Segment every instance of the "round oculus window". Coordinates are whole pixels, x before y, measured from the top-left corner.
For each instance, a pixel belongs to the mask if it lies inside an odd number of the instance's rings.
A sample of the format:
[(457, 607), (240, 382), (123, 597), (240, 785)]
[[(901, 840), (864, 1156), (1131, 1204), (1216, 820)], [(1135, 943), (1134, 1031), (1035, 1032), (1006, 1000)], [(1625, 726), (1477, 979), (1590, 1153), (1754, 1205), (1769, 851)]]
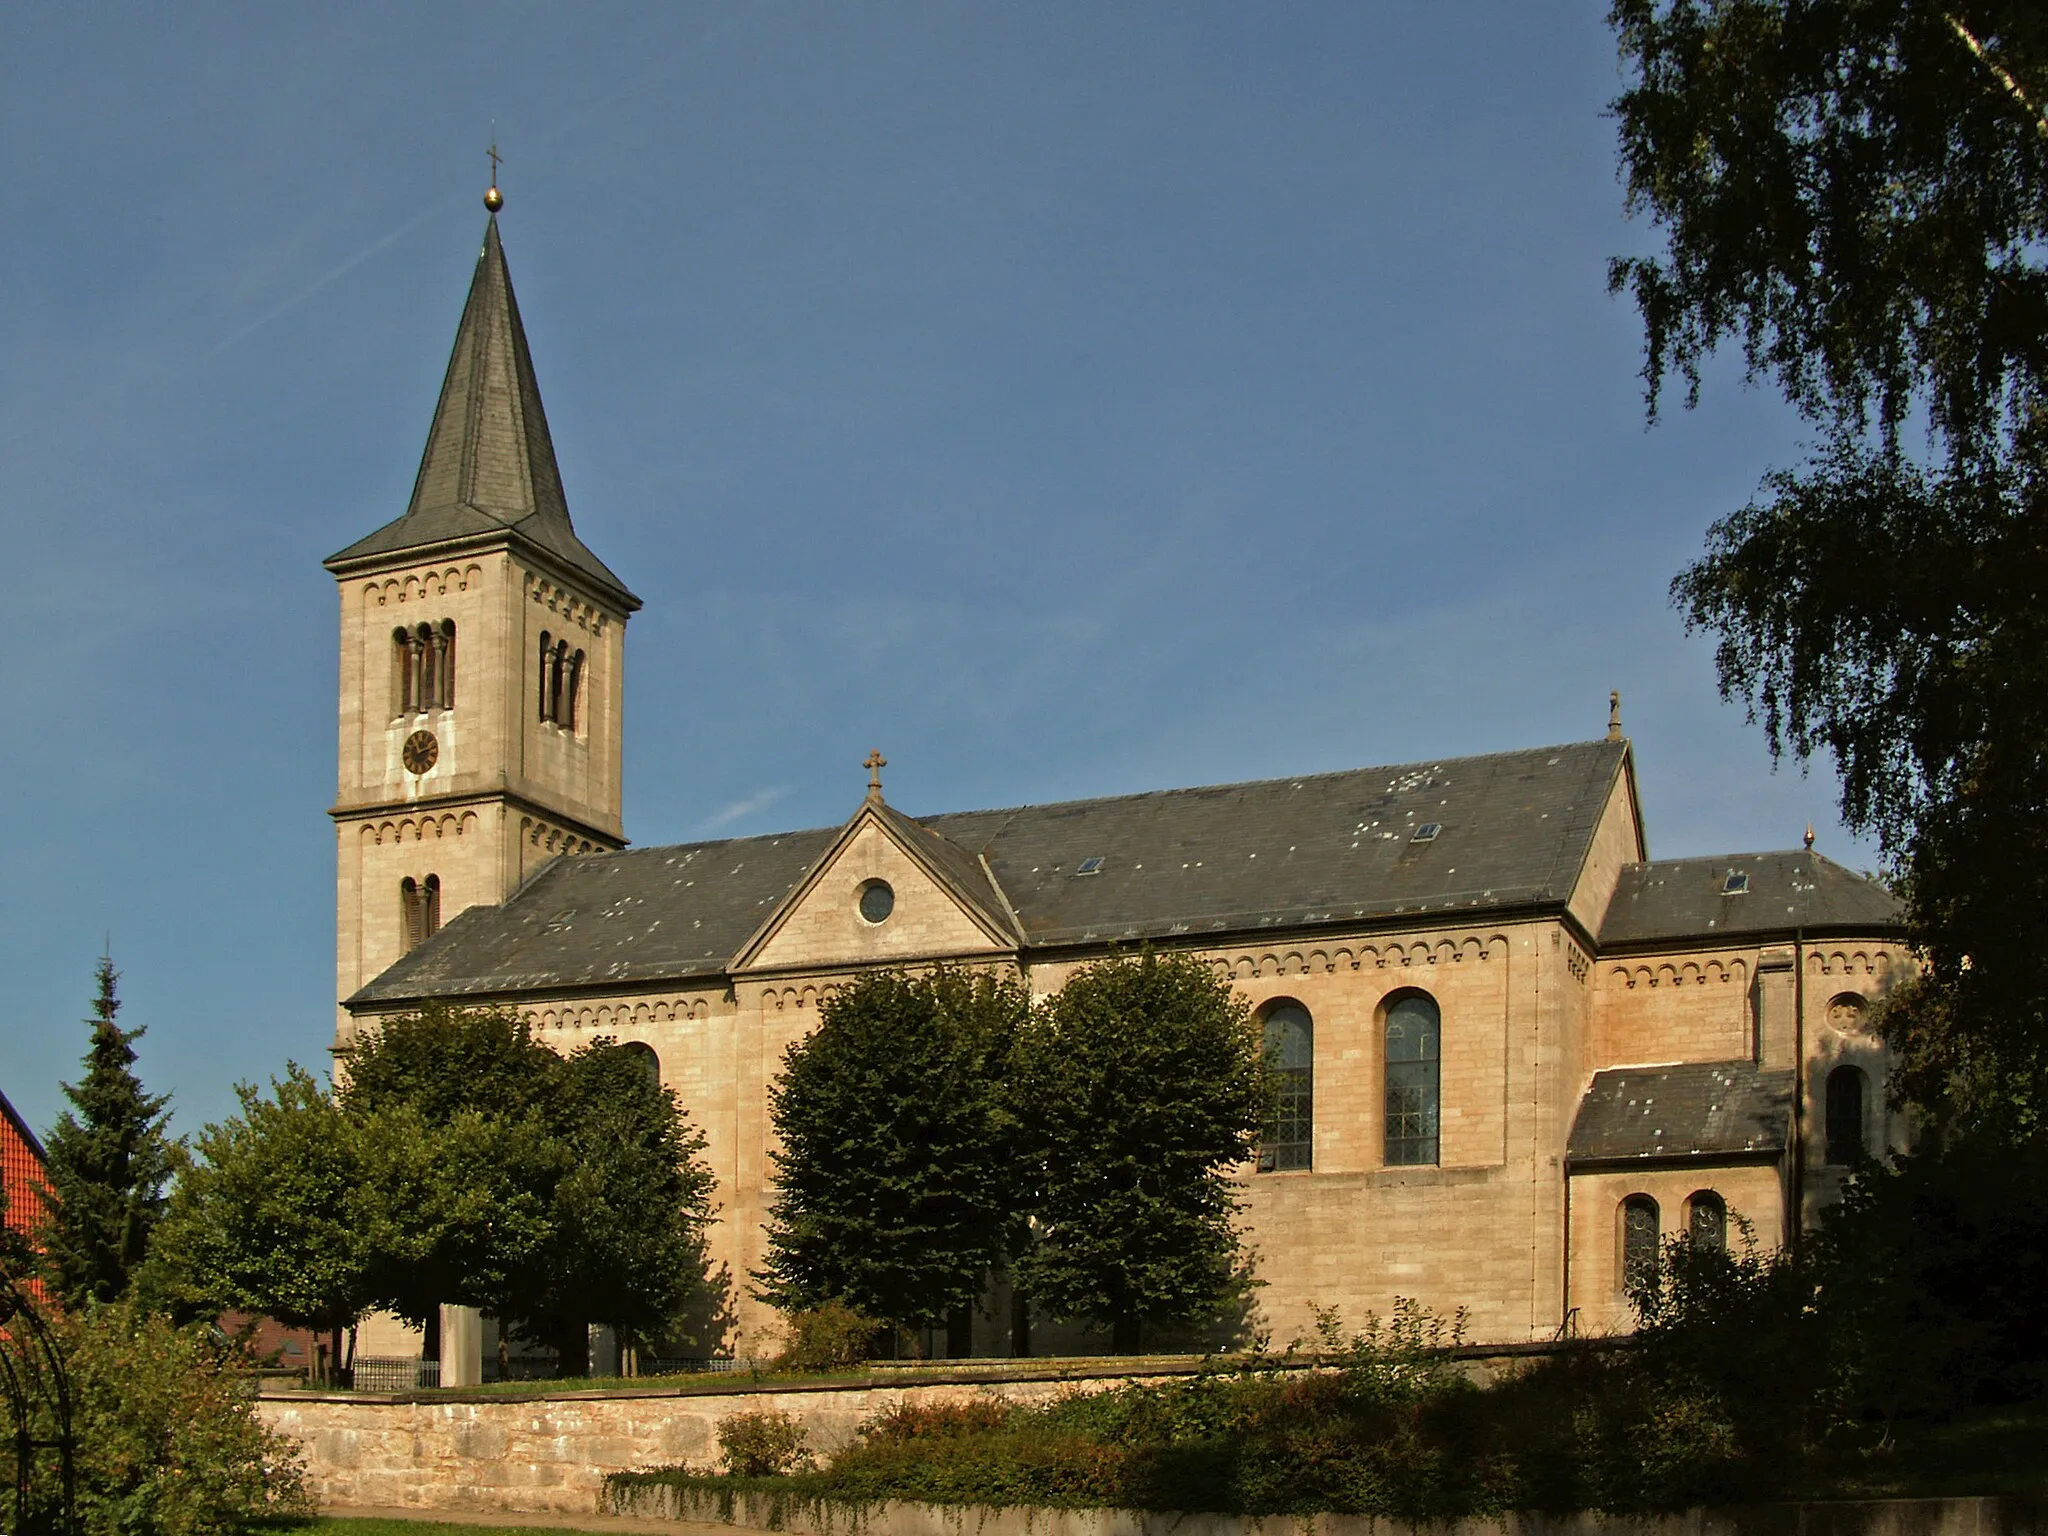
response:
[(861, 886), (858, 893), (858, 909), (862, 918), (870, 924), (880, 924), (887, 920), (893, 911), (895, 897), (892, 888), (885, 882), (877, 879), (868, 881)]

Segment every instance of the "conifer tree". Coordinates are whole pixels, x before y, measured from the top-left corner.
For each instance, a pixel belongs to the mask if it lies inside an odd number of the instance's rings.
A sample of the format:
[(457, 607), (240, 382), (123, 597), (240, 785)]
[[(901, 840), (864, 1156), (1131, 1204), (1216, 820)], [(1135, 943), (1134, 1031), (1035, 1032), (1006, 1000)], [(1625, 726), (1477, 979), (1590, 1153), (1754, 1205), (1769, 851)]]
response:
[(47, 1213), (38, 1234), (46, 1281), (67, 1308), (114, 1300), (127, 1290), (166, 1204), (165, 1188), (175, 1167), (176, 1147), (167, 1130), (166, 1096), (148, 1094), (132, 1069), (137, 1057), (133, 1045), (144, 1029), (124, 1030), (116, 1024), (118, 974), (109, 957), (102, 957), (96, 971), (97, 987), (83, 1081), (62, 1086), (74, 1109), (62, 1112), (46, 1142)]

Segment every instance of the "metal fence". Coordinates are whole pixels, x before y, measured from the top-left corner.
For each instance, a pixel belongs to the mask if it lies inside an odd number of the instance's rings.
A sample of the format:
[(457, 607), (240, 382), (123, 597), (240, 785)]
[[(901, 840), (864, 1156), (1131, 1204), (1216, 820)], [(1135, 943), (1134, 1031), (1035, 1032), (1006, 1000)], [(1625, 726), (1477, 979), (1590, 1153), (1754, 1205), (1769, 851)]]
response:
[(393, 1392), (438, 1387), (440, 1379), (439, 1361), (406, 1357), (358, 1356), (354, 1357), (351, 1384), (353, 1390), (361, 1392)]

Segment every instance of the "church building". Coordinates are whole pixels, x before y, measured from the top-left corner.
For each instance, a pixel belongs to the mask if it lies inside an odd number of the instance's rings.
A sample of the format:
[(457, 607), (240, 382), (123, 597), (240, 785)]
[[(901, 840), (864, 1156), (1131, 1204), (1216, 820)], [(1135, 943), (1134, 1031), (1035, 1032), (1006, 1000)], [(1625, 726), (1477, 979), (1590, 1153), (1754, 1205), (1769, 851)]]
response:
[[(574, 531), (501, 243), (494, 208), (405, 513), (325, 561), (341, 591), (336, 1039), (431, 1000), (514, 1008), (563, 1049), (602, 1035), (641, 1045), (708, 1141), (718, 1192), (711, 1258), (732, 1278), (737, 1353), (765, 1348), (777, 1329), (746, 1279), (761, 1264), (772, 1171), (767, 1096), (786, 1048), (814, 1026), (821, 998), (864, 968), (949, 963), (1008, 969), (1041, 997), (1086, 962), (1138, 943), (1195, 954), (1235, 985), (1263, 1022), (1284, 1081), (1281, 1115), (1258, 1161), (1240, 1171), (1263, 1320), (1279, 1343), (1310, 1331), (1316, 1306), (1358, 1321), (1406, 1296), (1443, 1311), (1466, 1307), (1472, 1340), (1497, 1344), (1627, 1328), (1624, 1277), (1670, 1235), (1777, 1245), (1832, 1197), (1849, 1162), (1899, 1143), (1867, 1010), (1911, 964), (1892, 897), (1812, 848), (1652, 861), (1631, 748), (1614, 711), (1603, 739), (1298, 777), (1008, 808), (913, 815), (886, 800), (880, 754), (842, 825), (674, 846), (627, 847), (621, 800), (624, 632), (640, 601)], [(948, 1352), (1009, 1353), (1011, 1318), (986, 1315)], [(1107, 1347), (1058, 1330), (1035, 1329), (1035, 1348)]]

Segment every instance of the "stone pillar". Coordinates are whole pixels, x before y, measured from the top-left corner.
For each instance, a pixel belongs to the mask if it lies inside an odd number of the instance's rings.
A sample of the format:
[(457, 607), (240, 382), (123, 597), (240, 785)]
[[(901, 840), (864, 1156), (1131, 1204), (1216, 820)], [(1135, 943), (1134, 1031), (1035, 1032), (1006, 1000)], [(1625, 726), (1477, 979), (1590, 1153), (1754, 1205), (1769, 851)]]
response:
[(608, 1325), (590, 1324), (588, 1334), (589, 1373), (591, 1377), (611, 1377), (619, 1374), (619, 1353), (615, 1331)]
[(482, 1380), (482, 1321), (479, 1309), (472, 1307), (444, 1305), (440, 1308), (440, 1386), (447, 1387), (480, 1385)]

